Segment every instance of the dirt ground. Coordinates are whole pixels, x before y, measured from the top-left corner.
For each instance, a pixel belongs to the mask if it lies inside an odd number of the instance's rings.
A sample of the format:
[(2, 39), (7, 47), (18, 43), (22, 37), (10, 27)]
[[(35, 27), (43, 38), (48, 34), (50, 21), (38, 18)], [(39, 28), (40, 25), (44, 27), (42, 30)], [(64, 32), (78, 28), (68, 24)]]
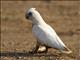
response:
[[(80, 1), (1, 1), (1, 47), (0, 52), (3, 53), (0, 59), (3, 60), (79, 60), (80, 55), (79, 57), (80, 51), (79, 53), (80, 47), (79, 48), (80, 44)], [(28, 52), (34, 45), (35, 47), (36, 41), (36, 40), (34, 36), (32, 34), (32, 30), (31, 32), (32, 27), (31, 22), (29, 20), (25, 19), (25, 14), (28, 8), (29, 9), (31, 7), (35, 7), (40, 13), (46, 22), (47, 23), (53, 27), (62, 40), (66, 45), (69, 48), (73, 51), (73, 53), (69, 55), (62, 55), (64, 54), (60, 55), (64, 58), (58, 58), (54, 55), (55, 56), (49, 55), (33, 55), (35, 56), (31, 55), (29, 57), (29, 54), (24, 52)], [(54, 54), (54, 49), (48, 49), (50, 50), (49, 53)], [(18, 53), (19, 55), (16, 54)], [(21, 52), (21, 57), (20, 55)]]

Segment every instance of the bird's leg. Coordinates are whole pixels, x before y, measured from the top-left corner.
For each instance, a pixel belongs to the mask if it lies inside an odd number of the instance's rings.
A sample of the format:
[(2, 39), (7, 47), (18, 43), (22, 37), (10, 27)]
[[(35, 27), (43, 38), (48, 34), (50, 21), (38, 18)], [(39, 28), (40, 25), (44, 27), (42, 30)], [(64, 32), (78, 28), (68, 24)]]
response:
[(32, 49), (33, 50), (29, 52), (31, 53), (37, 53), (37, 49), (38, 50), (40, 45), (39, 42), (37, 42), (36, 47)]
[(46, 45), (46, 50), (42, 52), (47, 53), (48, 51), (48, 47)]

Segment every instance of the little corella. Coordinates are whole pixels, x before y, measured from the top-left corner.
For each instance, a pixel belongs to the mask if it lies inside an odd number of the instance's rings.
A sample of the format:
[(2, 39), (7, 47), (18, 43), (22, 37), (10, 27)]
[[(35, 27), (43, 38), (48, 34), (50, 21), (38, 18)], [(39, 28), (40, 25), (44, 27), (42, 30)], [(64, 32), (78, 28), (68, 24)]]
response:
[[(32, 52), (35, 53), (39, 50), (38, 49), (42, 51), (43, 53), (43, 51), (46, 52), (47, 52), (48, 48), (50, 47), (51, 48), (55, 48), (59, 50), (60, 52), (70, 54), (72, 52), (62, 41), (59, 37), (51, 26), (46, 23), (45, 22), (39, 13), (36, 9), (37, 8), (30, 8), (27, 12), (25, 16), (26, 18), (32, 22), (32, 32), (35, 37), (37, 40), (36, 46), (33, 50)], [(39, 48), (41, 45), (46, 47), (40, 49)], [(46, 49), (45, 50), (45, 48), (46, 48)]]

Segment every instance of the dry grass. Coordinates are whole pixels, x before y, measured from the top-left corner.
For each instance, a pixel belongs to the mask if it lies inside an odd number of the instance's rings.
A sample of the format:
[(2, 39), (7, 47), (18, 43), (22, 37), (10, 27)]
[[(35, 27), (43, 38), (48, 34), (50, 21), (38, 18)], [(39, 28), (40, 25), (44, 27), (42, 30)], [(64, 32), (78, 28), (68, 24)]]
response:
[[(79, 48), (80, 42), (79, 44), (80, 36), (80, 1), (1, 1), (1, 52), (20, 52), (29, 51), (36, 42), (36, 40), (32, 34), (31, 31), (31, 23), (25, 19), (25, 13), (28, 8), (32, 7), (36, 7), (37, 9), (43, 17), (45, 21), (53, 27), (54, 27), (55, 31), (56, 31), (63, 41), (73, 52), (72, 54), (68, 56), (67, 55), (63, 55), (62, 54), (63, 60), (78, 60), (76, 59), (80, 56), (78, 55), (79, 53)], [(8, 56), (9, 57), (4, 56), (4, 58), (2, 55), (1, 59), (4, 60), (56, 60), (56, 57), (54, 56), (39, 56), (35, 57), (31, 56), (32, 57), (25, 56), (17, 58), (16, 57), (12, 57)], [(51, 52), (54, 50), (52, 48), (50, 52), (51, 53), (53, 53), (55, 52)], [(62, 60), (62, 59), (58, 59), (58, 60)]]

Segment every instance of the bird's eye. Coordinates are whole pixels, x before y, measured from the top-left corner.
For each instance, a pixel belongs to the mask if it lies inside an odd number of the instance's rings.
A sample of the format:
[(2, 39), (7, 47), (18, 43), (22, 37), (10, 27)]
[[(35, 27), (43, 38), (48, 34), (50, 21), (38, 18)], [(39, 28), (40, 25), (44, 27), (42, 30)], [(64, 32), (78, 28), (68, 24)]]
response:
[(31, 16), (32, 16), (32, 12), (29, 12), (28, 15)]

